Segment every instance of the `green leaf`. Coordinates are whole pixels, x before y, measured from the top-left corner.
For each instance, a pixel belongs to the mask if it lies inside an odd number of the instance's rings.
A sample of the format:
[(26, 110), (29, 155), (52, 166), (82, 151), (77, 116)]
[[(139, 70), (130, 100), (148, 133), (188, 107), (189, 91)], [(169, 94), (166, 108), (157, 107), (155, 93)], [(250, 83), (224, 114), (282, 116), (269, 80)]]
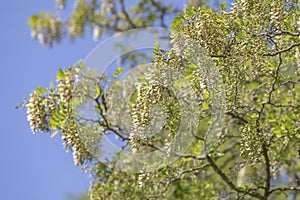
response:
[(172, 57), (173, 53), (172, 51), (168, 51), (167, 54), (169, 59)]
[(58, 81), (59, 79), (59, 81), (64, 79), (66, 75), (66, 74), (65, 70), (59, 69), (58, 73), (57, 71), (57, 76), (56, 77)]
[(196, 12), (193, 6), (188, 6), (190, 7), (186, 8), (185, 13), (187, 17), (193, 17), (196, 13)]
[(48, 126), (53, 129), (57, 129), (59, 121), (58, 123), (58, 121), (53, 114), (49, 119), (49, 123)]
[(209, 97), (210, 96), (208, 91), (206, 90), (203, 96), (203, 97), (206, 101)]
[(102, 95), (103, 93), (102, 89), (97, 85), (96, 88), (96, 93), (94, 98), (96, 98)]
[(39, 87), (34, 91), (37, 96), (41, 96), (44, 92), (47, 92), (47, 89), (42, 87)]
[(255, 119), (259, 117), (260, 116), (256, 113), (253, 113), (251, 116), (252, 119)]
[(283, 131), (279, 130), (281, 129), (276, 128), (272, 128), (272, 130), (275, 134), (276, 137), (279, 138), (283, 136)]
[(260, 87), (260, 83), (258, 82), (254, 82), (254, 81), (250, 83), (247, 85), (247, 87), (248, 89), (253, 90), (258, 89)]
[(243, 22), (245, 26), (248, 26), (250, 22), (249, 20), (244, 20)]
[(114, 77), (118, 77), (120, 73), (124, 72), (124, 68), (120, 67), (121, 68), (116, 69), (113, 75)]
[(74, 69), (76, 70), (80, 70), (88, 68), (86, 66), (82, 61), (81, 59), (79, 62), (78, 60), (78, 64), (79, 66)]
[(208, 106), (207, 102), (203, 102), (202, 105), (201, 111), (204, 111), (208, 109), (209, 108), (209, 104)]
[(49, 85), (49, 89), (52, 90), (53, 88), (54, 82), (52, 80)]
[(61, 112), (60, 114), (59, 110), (55, 111), (49, 118), (49, 122), (48, 126), (53, 129), (57, 129), (59, 124), (59, 122), (62, 117)]
[(221, 24), (225, 25), (225, 23), (222, 19), (218, 18), (217, 17), (216, 22), (217, 22)]
[(172, 29), (170, 30), (177, 31), (178, 31), (179, 28), (185, 20), (184, 16), (180, 14), (174, 18), (172, 22), (170, 28)]
[(52, 138), (56, 136), (58, 134), (58, 130), (56, 130), (56, 131), (52, 133), (50, 137)]
[(222, 10), (226, 10), (227, 9), (226, 2), (221, 2), (220, 5)]
[(246, 31), (242, 30), (242, 31), (238, 33), (237, 38), (238, 39), (240, 40), (246, 38), (247, 36), (247, 35)]
[(160, 45), (158, 41), (156, 40), (154, 43), (153, 52), (155, 55), (159, 55), (159, 49)]
[(32, 15), (28, 20), (28, 24), (32, 27), (36, 26), (37, 22), (39, 19), (40, 18), (36, 15)]

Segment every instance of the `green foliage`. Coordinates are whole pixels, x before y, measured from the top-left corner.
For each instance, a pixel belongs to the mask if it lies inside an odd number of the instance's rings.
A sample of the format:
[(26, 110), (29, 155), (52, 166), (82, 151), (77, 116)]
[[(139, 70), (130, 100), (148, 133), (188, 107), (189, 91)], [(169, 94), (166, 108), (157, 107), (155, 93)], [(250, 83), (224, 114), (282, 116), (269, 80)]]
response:
[(171, 29), (171, 30), (175, 31), (179, 31), (179, 28), (185, 20), (183, 16), (183, 15), (180, 14), (174, 18), (170, 27)]
[(220, 5), (222, 9), (222, 10), (226, 10), (227, 9), (226, 2), (221, 2)]
[[(160, 50), (158, 41), (154, 45), (154, 52), (153, 68), (137, 81), (140, 86), (126, 103), (130, 108), (129, 116), (133, 122), (133, 128), (126, 127), (123, 122), (129, 120), (127, 115), (121, 116), (112, 111), (123, 108), (119, 105), (110, 106), (107, 101), (118, 100), (117, 95), (120, 90), (126, 92), (126, 88), (122, 88), (118, 77), (123, 71), (122, 67), (116, 70), (113, 78), (87, 75), (79, 76), (84, 70), (80, 67), (58, 70), (56, 83), (47, 88), (37, 88), (26, 103), (29, 123), (33, 132), (54, 132), (51, 137), (60, 132), (67, 149), (72, 149), (75, 163), (89, 169), (93, 177), (90, 193), (90, 199), (221, 199), (282, 199), (289, 195), (299, 198), (300, 128), (300, 22), (299, 17), (300, 13), (299, 2), (292, 0), (287, 1), (277, 0), (237, 0), (229, 11), (224, 3), (220, 4), (221, 10), (214, 11), (206, 6), (197, 7), (189, 6), (173, 20), (171, 27), (173, 48), (166, 52)], [(163, 147), (175, 150), (170, 141), (176, 139), (183, 111), (179, 101), (167, 88), (181, 88), (186, 83), (191, 84), (191, 91), (198, 103), (193, 109), (199, 123), (198, 129), (191, 133), (191, 144), (184, 153), (175, 153), (178, 159), (175, 163), (162, 164), (154, 170), (147, 170), (134, 173), (119, 170), (116, 166), (119, 162), (132, 163), (134, 158), (123, 155), (114, 155), (111, 160), (99, 161), (96, 147), (100, 144), (102, 136), (111, 134), (116, 136), (125, 143), (128, 148), (136, 154), (151, 151)], [(125, 28), (113, 27), (116, 31), (136, 27), (148, 26), (158, 18), (153, 13), (157, 8), (172, 12), (173, 7), (166, 7), (159, 1), (143, 1), (129, 10), (137, 16), (146, 11), (146, 19), (129, 18), (124, 11), (111, 16), (116, 2), (112, 1), (102, 1), (112, 6), (101, 7), (104, 11), (96, 17), (91, 2), (80, 1), (72, 18), (79, 27), (73, 29), (74, 37), (83, 34), (82, 26), (89, 22), (103, 28), (111, 28), (112, 17), (126, 21)], [(226, 95), (224, 102), (213, 102), (213, 94), (209, 89), (211, 83), (219, 80), (209, 80), (204, 75), (204, 67), (195, 65), (177, 51), (181, 50), (180, 35), (184, 35), (186, 40), (194, 40), (206, 50), (219, 72), (221, 76), (210, 76), (222, 80), (223, 85), (222, 89)], [(155, 121), (155, 117), (150, 116), (150, 108), (157, 104), (162, 113), (168, 113), (165, 125), (159, 137), (149, 137), (147, 126)], [(214, 145), (208, 146), (210, 138), (206, 130), (216, 122), (209, 117), (224, 103), (226, 109), (223, 114), (224, 125), (215, 130)], [(93, 101), (98, 115), (96, 119), (86, 119), (75, 109), (89, 100)], [(44, 22), (48, 15), (43, 13), (38, 16), (32, 16), (28, 22), (39, 31), (45, 29)], [(180, 71), (184, 79), (169, 83), (167, 72), (174, 74)], [(83, 89), (89, 96), (76, 92), (78, 88)], [(163, 155), (167, 158), (171, 152), (165, 151)], [(279, 182), (285, 176), (289, 176), (288, 180)], [(195, 53), (192, 48), (186, 55)]]
[[(44, 11), (37, 15), (33, 15), (29, 18), (28, 22), (32, 31), (32, 38), (38, 39), (41, 44), (51, 46), (60, 42), (65, 35), (69, 36), (70, 38), (81, 37), (87, 32), (86, 29), (92, 30), (94, 40), (97, 41), (102, 34), (109, 34), (113, 32), (122, 32), (134, 28), (138, 28), (152, 26), (159, 26), (167, 28), (167, 19), (172, 18), (177, 14), (180, 9), (172, 4), (159, 0), (139, 0), (134, 3), (130, 2), (128, 7), (123, 0), (106, 0), (102, 1), (98, 0), (76, 0), (70, 16), (66, 18), (60, 17), (60, 10), (65, 8), (65, 0), (56, 0), (56, 7), (59, 8), (52, 12), (46, 12)], [(199, 0), (196, 0), (194, 4), (203, 2)]]
[[(124, 68), (121, 67), (116, 70), (115, 71), (113, 75), (114, 77), (118, 77), (123, 71), (124, 73)], [(98, 88), (100, 87), (96, 87)], [(100, 89), (98, 89), (98, 90), (99, 90)]]
[(159, 47), (160, 45), (158, 41), (156, 41), (154, 42), (153, 53), (155, 55), (159, 55)]
[(57, 43), (61, 41), (63, 32), (62, 29), (63, 22), (61, 21), (57, 15), (48, 13), (42, 11), (37, 15), (33, 15), (29, 18), (28, 23), (30, 26), (32, 31), (31, 34), (32, 38), (37, 39), (38, 39), (40, 43), (44, 45), (49, 44), (51, 47), (56, 41)]

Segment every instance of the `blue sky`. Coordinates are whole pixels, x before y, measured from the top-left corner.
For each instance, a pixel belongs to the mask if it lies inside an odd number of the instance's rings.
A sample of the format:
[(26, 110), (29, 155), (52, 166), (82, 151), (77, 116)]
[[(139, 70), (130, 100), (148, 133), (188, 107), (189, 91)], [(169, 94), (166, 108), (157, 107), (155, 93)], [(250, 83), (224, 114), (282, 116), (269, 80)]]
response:
[(1, 2), (0, 22), (1, 26), (0, 37), (1, 66), (0, 81), (0, 121), (2, 138), (0, 144), (1, 161), (0, 162), (0, 198), (4, 199), (17, 200), (21, 199), (30, 200), (61, 200), (65, 199), (66, 194), (77, 194), (88, 189), (89, 185), (89, 180), (86, 174), (80, 173), (80, 168), (74, 166), (71, 153), (67, 154), (64, 149), (59, 137), (51, 139), (50, 135), (41, 133), (33, 136), (26, 120), (26, 109), (20, 110), (15, 110), (14, 106), (22, 102), (23, 99), (38, 86), (48, 86), (49, 82), (55, 78), (56, 72), (59, 68), (64, 68), (83, 58), (95, 47), (96, 43), (88, 36), (84, 40), (79, 39), (72, 43), (67, 39), (61, 44), (50, 48), (41, 46), (38, 42), (31, 39), (29, 29), (27, 25), (27, 19), (32, 13), (37, 13), (41, 10), (50, 10), (54, 9), (54, 1), (20, 0), (14, 0)]
[(89, 34), (83, 39), (79, 39), (72, 42), (68, 39), (62, 43), (51, 48), (41, 46), (38, 42), (31, 39), (29, 29), (27, 25), (27, 20), (30, 15), (37, 13), (41, 10), (49, 11), (54, 9), (54, 0), (43, 1), (31, 0), (13, 0), (1, 2), (0, 22), (1, 26), (0, 37), (1, 66), (0, 81), (0, 118), (1, 132), (0, 151), (1, 155), (0, 166), (0, 199), (19, 200), (19, 199), (32, 200), (64, 200), (67, 194), (78, 194), (87, 190), (89, 186), (89, 180), (88, 175), (81, 172), (79, 167), (74, 166), (72, 155), (66, 153), (58, 136), (50, 140), (50, 135), (41, 133), (34, 135), (30, 132), (29, 124), (26, 119), (26, 110), (15, 110), (14, 106), (22, 102), (36, 87), (40, 86), (47, 87), (50, 81), (55, 79), (56, 73), (59, 68), (64, 68), (71, 64), (75, 63), (80, 59), (84, 59), (88, 54), (98, 43), (92, 42), (92, 38)]

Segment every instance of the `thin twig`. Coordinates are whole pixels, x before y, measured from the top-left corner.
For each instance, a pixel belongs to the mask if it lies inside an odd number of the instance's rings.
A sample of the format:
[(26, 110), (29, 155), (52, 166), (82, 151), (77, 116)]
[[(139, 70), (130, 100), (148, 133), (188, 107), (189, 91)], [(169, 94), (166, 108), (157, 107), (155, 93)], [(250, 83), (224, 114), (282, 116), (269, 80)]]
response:
[(124, 14), (126, 19), (131, 26), (132, 28), (136, 28), (137, 27), (133, 22), (130, 17), (125, 8), (124, 0), (119, 0), (119, 1), (121, 5), (121, 10), (123, 14)]

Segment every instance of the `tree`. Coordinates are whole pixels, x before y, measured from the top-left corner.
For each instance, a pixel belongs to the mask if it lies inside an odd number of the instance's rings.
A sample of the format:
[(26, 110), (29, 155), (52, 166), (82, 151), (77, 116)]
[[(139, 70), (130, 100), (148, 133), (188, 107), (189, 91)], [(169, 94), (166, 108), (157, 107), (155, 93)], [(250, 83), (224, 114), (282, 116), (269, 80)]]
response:
[[(100, 1), (92, 0), (88, 1), (80, 0), (76, 1), (70, 17), (66, 19), (61, 16), (59, 11), (65, 8), (66, 0), (57, 0), (56, 3), (57, 10), (54, 12), (49, 12), (41, 11), (39, 14), (31, 16), (28, 21), (32, 31), (31, 35), (34, 39), (38, 39), (41, 44), (51, 46), (56, 43), (59, 43), (66, 35), (72, 38), (82, 37), (88, 28), (93, 31), (93, 39), (97, 41), (102, 34), (110, 34), (116, 32), (120, 32), (135, 28), (154, 26), (167, 27), (168, 18), (172, 18), (183, 9), (172, 4), (166, 4), (161, 1), (152, 0), (148, 1), (144, 0), (138, 1), (134, 4), (125, 4), (124, 0), (106, 0)], [(198, 5), (202, 4), (202, 0), (192, 0), (189, 4), (194, 5)]]
[[(95, 76), (85, 70), (87, 66), (82, 64), (57, 72), (57, 84), (50, 84), (50, 88), (37, 88), (25, 103), (32, 131), (53, 132), (52, 136), (60, 133), (65, 144), (65, 148), (73, 151), (75, 163), (90, 171), (94, 179), (91, 186), (90, 199), (268, 199), (299, 199), (300, 185), (300, 119), (300, 53), (300, 9), (298, 0), (278, 0), (240, 0), (233, 4), (231, 9), (227, 10), (226, 3), (220, 3), (220, 9), (213, 10), (205, 5), (198, 7), (194, 5), (187, 6), (183, 12), (175, 17), (171, 25), (171, 35), (173, 47), (167, 50), (160, 49), (158, 42), (154, 44), (153, 68), (140, 75), (138, 82), (139, 86), (125, 102), (129, 107), (130, 128), (123, 122), (129, 119), (114, 113), (118, 108), (113, 102), (118, 101), (117, 94), (125, 88), (120, 87), (120, 75), (123, 69), (117, 69), (112, 76), (101, 75)], [(159, 23), (164, 26), (162, 14), (173, 13), (174, 9), (156, 1), (144, 1), (137, 5), (149, 14), (146, 19), (133, 18), (123, 10), (124, 1), (119, 1), (121, 11), (118, 15), (113, 8), (108, 16), (103, 15), (100, 21), (106, 24), (98, 25), (103, 30), (121, 31), (136, 27)], [(76, 7), (76, 14), (70, 18), (69, 28), (72, 37), (83, 35), (83, 28), (86, 23), (96, 23), (93, 19), (87, 2), (79, 1)], [(106, 135), (115, 135), (126, 150), (133, 153), (128, 156), (122, 150), (105, 160), (97, 159), (102, 156), (98, 146)], [(61, 39), (61, 33), (48, 29), (52, 25), (41, 22), (46, 15), (31, 17), (30, 23), (34, 30), (43, 35), (46, 43), (51, 44)], [(146, 162), (137, 162), (139, 171), (132, 173), (125, 167), (136, 162), (136, 156), (155, 151), (167, 159), (151, 164), (159, 157), (151, 153)], [(96, 118), (87, 119), (80, 114), (77, 108), (91, 100), (95, 110), (98, 114)], [(159, 135), (152, 135), (155, 125), (163, 118), (165, 119)], [(193, 104), (181, 104), (187, 99), (192, 99)], [(132, 9), (133, 14), (139, 16), (140, 9)], [(176, 158), (174, 162), (166, 162), (170, 158)], [(82, 90), (93, 90), (82, 94)], [(206, 51), (211, 60), (204, 56)], [(44, 28), (38, 28), (40, 22)], [(220, 73), (213, 73), (216, 68)], [(202, 66), (216, 67), (211, 69)], [(91, 5), (97, 3), (92, 0)], [(204, 47), (197, 49), (197, 45)], [(125, 81), (131, 81), (130, 77)]]

